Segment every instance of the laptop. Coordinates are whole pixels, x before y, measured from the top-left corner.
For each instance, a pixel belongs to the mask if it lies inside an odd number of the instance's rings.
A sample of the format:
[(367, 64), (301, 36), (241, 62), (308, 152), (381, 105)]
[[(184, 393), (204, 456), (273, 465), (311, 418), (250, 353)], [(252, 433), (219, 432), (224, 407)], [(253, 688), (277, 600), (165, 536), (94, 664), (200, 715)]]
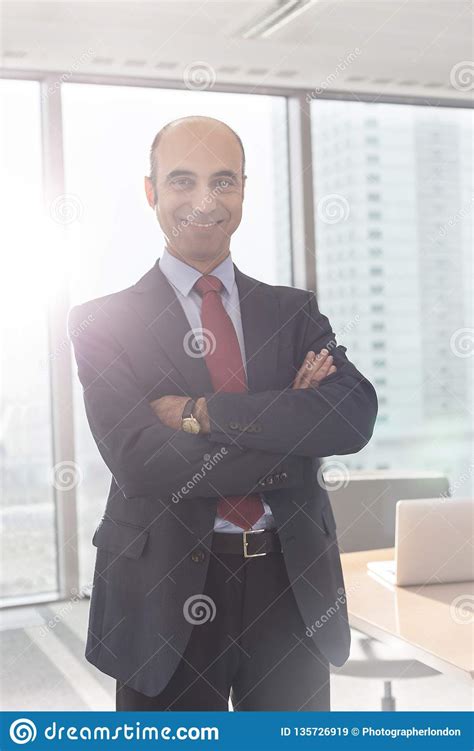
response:
[(401, 586), (462, 582), (474, 580), (473, 530), (474, 510), (474, 501), (470, 499), (458, 499), (440, 497), (427, 499), (399, 500), (396, 505), (395, 536), (395, 559), (386, 561), (372, 561), (367, 564), (368, 570), (391, 584)]

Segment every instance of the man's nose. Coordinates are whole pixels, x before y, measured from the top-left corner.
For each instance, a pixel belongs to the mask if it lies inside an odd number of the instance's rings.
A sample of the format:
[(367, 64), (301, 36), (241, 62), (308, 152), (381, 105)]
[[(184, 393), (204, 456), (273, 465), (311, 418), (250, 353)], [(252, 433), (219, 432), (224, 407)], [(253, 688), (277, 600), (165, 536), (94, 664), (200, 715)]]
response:
[(199, 212), (203, 214), (207, 214), (213, 211), (216, 207), (216, 198), (213, 194), (212, 190), (206, 185), (196, 185), (191, 197), (192, 203), (192, 208), (193, 212)]

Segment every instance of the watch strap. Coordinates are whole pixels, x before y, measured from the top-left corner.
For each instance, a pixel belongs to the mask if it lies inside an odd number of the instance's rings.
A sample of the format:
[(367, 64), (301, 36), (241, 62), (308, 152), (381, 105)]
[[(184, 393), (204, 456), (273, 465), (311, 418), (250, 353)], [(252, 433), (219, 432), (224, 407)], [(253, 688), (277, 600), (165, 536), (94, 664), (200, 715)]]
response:
[(196, 400), (195, 398), (190, 398), (186, 403), (184, 407), (182, 415), (182, 419), (188, 418), (191, 417), (195, 406)]

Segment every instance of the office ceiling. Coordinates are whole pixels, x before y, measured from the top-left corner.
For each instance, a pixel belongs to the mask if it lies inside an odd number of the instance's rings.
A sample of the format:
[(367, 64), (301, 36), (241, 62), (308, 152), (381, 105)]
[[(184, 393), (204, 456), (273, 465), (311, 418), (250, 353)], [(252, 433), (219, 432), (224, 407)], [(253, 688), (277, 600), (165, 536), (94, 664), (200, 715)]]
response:
[[(388, 95), (400, 95), (472, 101), (474, 57), (472, 30), (474, 5), (468, 0), (287, 0), (186, 0), (135, 2), (101, 1), (53, 2), (9, 0), (1, 5), (1, 66), (8, 70), (51, 70), (74, 74), (106, 74), (183, 81), (192, 88), (209, 88), (232, 84), (246, 84), (258, 90), (262, 87), (289, 86), (317, 94), (326, 91)], [(281, 7), (298, 10), (293, 17), (263, 37), (259, 35), (259, 24)]]

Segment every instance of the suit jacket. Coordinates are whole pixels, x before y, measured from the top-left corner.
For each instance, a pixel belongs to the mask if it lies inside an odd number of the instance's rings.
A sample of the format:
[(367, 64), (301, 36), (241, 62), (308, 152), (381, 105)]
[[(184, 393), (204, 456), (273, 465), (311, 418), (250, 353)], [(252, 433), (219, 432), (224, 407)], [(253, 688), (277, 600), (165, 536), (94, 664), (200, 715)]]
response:
[[(248, 393), (213, 392), (204, 358), (189, 354), (189, 323), (173, 290), (156, 263), (135, 285), (70, 309), (69, 334), (73, 343), (90, 429), (112, 476), (105, 512), (92, 538), (97, 550), (85, 657), (99, 669), (151, 697), (163, 690), (178, 665), (194, 625), (186, 613), (187, 599), (203, 592), (210, 552), (218, 496), (262, 492), (276, 520), (288, 574), (306, 629), (300, 638), (311, 639), (332, 664), (342, 665), (349, 655), (350, 634), (335, 522), (325, 487), (319, 475), (320, 457), (356, 453), (370, 441), (377, 412), (377, 397), (372, 385), (345, 356), (346, 348), (337, 344), (328, 319), (320, 313), (314, 292), (285, 286), (271, 286), (245, 275), (234, 265), (240, 300), (248, 370)], [(210, 435), (193, 435), (167, 428), (154, 414), (148, 402), (168, 394), (206, 396), (211, 425)], [(308, 350), (318, 351), (329, 348), (338, 371), (325, 379), (317, 389), (292, 390), (292, 382)]]

